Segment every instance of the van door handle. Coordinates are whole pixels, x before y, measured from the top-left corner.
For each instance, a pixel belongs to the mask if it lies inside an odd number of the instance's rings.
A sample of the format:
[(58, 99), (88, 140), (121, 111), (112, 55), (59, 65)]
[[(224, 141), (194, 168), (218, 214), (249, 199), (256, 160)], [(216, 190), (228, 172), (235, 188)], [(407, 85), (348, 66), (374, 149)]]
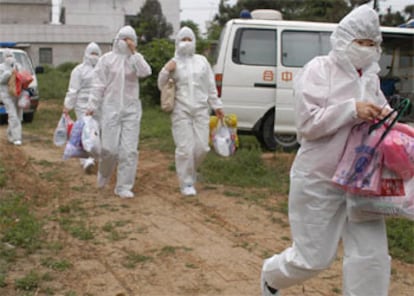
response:
[(271, 88), (276, 88), (277, 86), (276, 84), (262, 83), (254, 83), (254, 87), (258, 87)]

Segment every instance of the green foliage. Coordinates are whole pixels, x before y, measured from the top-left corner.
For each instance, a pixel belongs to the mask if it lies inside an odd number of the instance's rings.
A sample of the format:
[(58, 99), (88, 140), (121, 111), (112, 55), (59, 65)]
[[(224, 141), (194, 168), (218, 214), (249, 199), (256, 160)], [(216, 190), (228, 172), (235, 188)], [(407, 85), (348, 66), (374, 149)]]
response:
[(24, 248), (31, 252), (40, 246), (40, 237), (42, 233), (42, 225), (31, 213), (28, 205), (20, 195), (15, 195), (0, 200), (0, 228), (2, 236), (2, 241), (12, 245)]
[(159, 107), (153, 107), (149, 108), (146, 108), (143, 113), (143, 117), (141, 122), (140, 141), (140, 145), (144, 145), (147, 147), (161, 151), (172, 153), (175, 149), (172, 137), (171, 126), (171, 122), (169, 114), (163, 113)]
[(7, 177), (5, 173), (5, 170), (2, 163), (1, 162), (0, 160), (0, 188), (4, 187), (6, 185)]
[(154, 39), (167, 38), (172, 34), (173, 28), (171, 24), (167, 22), (165, 17), (163, 14), (161, 6), (158, 0), (146, 0), (140, 11), (137, 16), (137, 21), (132, 24), (135, 29), (143, 42), (150, 42)]
[(393, 13), (391, 10), (391, 6), (387, 9), (387, 13), (385, 15), (381, 15), (380, 19), (381, 21), (381, 25), (385, 26), (389, 26), (393, 27), (398, 26), (401, 24), (405, 23), (405, 20), (401, 13), (397, 11), (398, 12)]
[(40, 275), (34, 271), (33, 270), (28, 274), (22, 278), (18, 279), (16, 279), (15, 284), (17, 289), (27, 291), (31, 291), (35, 290), (39, 286), (41, 279)]
[(71, 63), (65, 63), (60, 65), (55, 68), (49, 66), (45, 67), (45, 70), (43, 74), (38, 74), (37, 76), (39, 87), (39, 93), (42, 100), (59, 99), (63, 100), (66, 94), (71, 72), (75, 64)]
[(414, 264), (414, 221), (410, 221), (405, 219), (393, 219), (391, 218), (387, 220), (387, 230), (389, 246), (390, 253), (392, 257), (400, 259), (405, 261), (408, 263)]
[(174, 51), (175, 47), (173, 43), (166, 39), (157, 39), (141, 47), (140, 51), (144, 56), (146, 60), (150, 65), (152, 69), (152, 75), (144, 79), (140, 80), (140, 90), (141, 98), (146, 104), (155, 105), (159, 105), (160, 103), (159, 99), (160, 95), (157, 85), (158, 74), (162, 68), (174, 55)]

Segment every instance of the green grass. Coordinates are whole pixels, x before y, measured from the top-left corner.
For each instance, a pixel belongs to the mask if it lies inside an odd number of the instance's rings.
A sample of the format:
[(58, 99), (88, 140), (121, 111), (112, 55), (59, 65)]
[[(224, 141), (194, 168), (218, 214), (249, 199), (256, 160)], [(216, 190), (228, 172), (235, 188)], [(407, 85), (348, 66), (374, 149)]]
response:
[(387, 221), (387, 230), (389, 246), (390, 253), (393, 258), (397, 258), (404, 261), (408, 263), (414, 264), (414, 221), (409, 221), (405, 219), (401, 219), (389, 218)]

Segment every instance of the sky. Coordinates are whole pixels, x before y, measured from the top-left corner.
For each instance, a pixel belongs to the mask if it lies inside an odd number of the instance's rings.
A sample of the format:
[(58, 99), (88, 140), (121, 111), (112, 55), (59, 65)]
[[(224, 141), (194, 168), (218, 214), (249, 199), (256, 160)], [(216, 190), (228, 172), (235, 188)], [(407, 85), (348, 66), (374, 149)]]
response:
[[(218, 11), (218, 7), (220, 0), (181, 0), (181, 12), (180, 14), (181, 20), (191, 20), (198, 24), (200, 29), (202, 33), (206, 33), (206, 21), (211, 21), (215, 15)], [(413, 0), (379, 0), (380, 13), (385, 13), (387, 8), (391, 6), (393, 12), (397, 11), (401, 11), (408, 5), (413, 4)], [(237, 0), (230, 0), (229, 3), (233, 4), (237, 2)]]

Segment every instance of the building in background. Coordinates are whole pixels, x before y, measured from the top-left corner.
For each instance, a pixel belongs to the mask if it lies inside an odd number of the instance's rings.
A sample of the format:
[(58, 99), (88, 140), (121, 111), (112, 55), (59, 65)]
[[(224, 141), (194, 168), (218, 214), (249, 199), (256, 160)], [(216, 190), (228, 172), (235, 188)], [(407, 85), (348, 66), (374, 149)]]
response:
[[(55, 1), (49, 0), (0, 0), (0, 46), (13, 46), (24, 49), (31, 57), (34, 65), (45, 64), (56, 66), (65, 62), (82, 62), (85, 46), (92, 41), (98, 43), (104, 53), (111, 49), (112, 40), (119, 28), (126, 24), (138, 14), (145, 0), (62, 0), (58, 1), (60, 5), (57, 10), (59, 14), (57, 22), (52, 12)], [(180, 16), (179, 12), (180, 0), (159, 0), (164, 14), (168, 22), (172, 24), (175, 33), (179, 28)]]

